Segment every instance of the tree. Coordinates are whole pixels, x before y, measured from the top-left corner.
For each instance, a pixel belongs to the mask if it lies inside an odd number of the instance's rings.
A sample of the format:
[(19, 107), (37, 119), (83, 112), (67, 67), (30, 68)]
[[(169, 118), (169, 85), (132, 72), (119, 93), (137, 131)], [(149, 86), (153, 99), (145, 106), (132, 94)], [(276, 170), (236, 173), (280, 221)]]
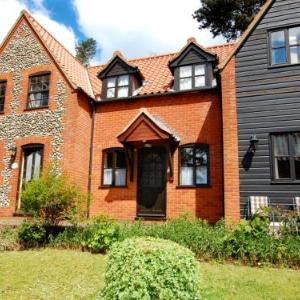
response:
[(195, 12), (193, 16), (200, 24), (199, 29), (210, 29), (214, 37), (221, 35), (225, 37), (229, 41), (235, 39), (242, 34), (258, 12), (260, 7), (267, 1), (265, 0), (201, 0), (202, 6)]
[(93, 38), (89, 38), (80, 42), (76, 45), (76, 57), (84, 66), (88, 66), (89, 65), (89, 61), (94, 57), (96, 53), (96, 49), (97, 43)]

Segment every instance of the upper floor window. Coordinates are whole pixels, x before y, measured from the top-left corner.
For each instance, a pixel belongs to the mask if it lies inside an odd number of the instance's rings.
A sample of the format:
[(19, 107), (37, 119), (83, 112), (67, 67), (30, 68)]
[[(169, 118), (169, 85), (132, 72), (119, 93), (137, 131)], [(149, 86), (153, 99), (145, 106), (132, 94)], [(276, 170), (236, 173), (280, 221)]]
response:
[(274, 65), (289, 64), (293, 64), (300, 63), (300, 26), (271, 32), (270, 35), (271, 42), (270, 43), (271, 47), (270, 52), (271, 50), (271, 64)]
[(126, 186), (126, 178), (127, 168), (125, 152), (123, 149), (108, 149), (103, 151), (103, 172), (102, 185), (105, 186)]
[(204, 64), (199, 64), (195, 65), (183, 66), (179, 68), (179, 89), (182, 90), (187, 90), (197, 88), (205, 87), (206, 85), (206, 65)]
[(29, 80), (29, 86), (28, 99), (27, 108), (35, 108), (46, 107), (48, 106), (49, 98), (49, 90), (50, 74), (43, 74), (41, 75), (35, 75), (30, 77)]
[(209, 181), (209, 163), (208, 165), (209, 157), (209, 152), (208, 145), (202, 144), (194, 144), (180, 147), (180, 158), (179, 185), (184, 187), (203, 186), (208, 185)]
[(271, 134), (272, 146), (273, 173), (273, 180), (288, 181), (300, 180), (300, 131), (295, 133), (289, 133)]
[(107, 98), (119, 98), (128, 97), (129, 95), (129, 90), (130, 80), (129, 75), (121, 75), (119, 76), (107, 78), (107, 90), (106, 88), (107, 94)]
[(5, 95), (6, 93), (6, 83), (7, 82), (4, 81), (0, 82), (0, 113), (4, 112)]

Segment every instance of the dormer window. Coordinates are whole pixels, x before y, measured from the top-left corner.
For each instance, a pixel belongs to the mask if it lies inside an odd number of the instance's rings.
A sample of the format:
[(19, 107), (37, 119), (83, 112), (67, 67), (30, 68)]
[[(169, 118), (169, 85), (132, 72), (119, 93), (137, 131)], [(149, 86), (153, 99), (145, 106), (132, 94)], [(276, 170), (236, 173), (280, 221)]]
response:
[(183, 66), (179, 68), (179, 89), (182, 90), (189, 90), (189, 89), (205, 87), (206, 85), (206, 68), (205, 64), (196, 64), (198, 65)]
[(106, 94), (107, 98), (118, 98), (127, 97), (129, 96), (129, 92), (130, 80), (129, 75), (123, 75), (119, 76), (113, 77), (107, 79), (107, 92)]

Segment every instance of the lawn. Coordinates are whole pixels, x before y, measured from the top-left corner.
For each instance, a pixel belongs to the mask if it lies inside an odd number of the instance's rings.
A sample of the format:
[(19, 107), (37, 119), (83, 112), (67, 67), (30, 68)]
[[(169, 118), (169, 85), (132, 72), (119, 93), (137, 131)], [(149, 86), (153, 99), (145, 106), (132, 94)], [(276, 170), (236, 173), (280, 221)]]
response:
[[(0, 253), (0, 299), (8, 300), (13, 299), (23, 300), (32, 299), (93, 299), (103, 285), (105, 261), (105, 256), (71, 251), (46, 249), (37, 251), (5, 252)], [(205, 299), (252, 299), (300, 299), (300, 271), (296, 271), (287, 269), (255, 268), (231, 265), (201, 263), (202, 275), (201, 289)]]

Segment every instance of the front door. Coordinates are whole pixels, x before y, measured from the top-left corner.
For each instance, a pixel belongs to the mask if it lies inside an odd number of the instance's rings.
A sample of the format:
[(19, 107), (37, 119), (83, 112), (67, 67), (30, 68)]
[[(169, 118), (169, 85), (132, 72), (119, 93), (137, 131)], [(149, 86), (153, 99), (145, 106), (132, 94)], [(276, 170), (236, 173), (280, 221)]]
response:
[(166, 150), (162, 148), (144, 148), (139, 151), (138, 174), (138, 202), (137, 213), (138, 217), (165, 217), (166, 213)]

